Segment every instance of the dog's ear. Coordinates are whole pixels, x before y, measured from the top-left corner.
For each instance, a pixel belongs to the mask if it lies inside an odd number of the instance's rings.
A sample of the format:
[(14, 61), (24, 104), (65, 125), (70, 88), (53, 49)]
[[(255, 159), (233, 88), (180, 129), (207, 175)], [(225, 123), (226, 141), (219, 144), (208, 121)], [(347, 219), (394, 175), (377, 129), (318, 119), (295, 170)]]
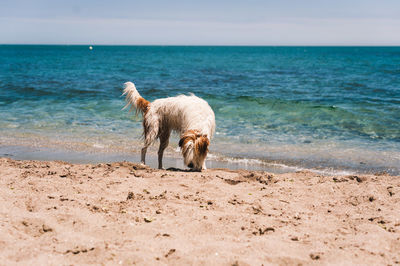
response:
[(180, 139), (179, 143), (179, 147), (182, 148), (186, 146), (187, 146), (187, 144), (191, 142), (193, 143), (193, 136), (191, 135), (185, 135)]
[(195, 145), (195, 149), (197, 153), (202, 154), (207, 154), (208, 150), (209, 142), (210, 144), (209, 140), (206, 135), (203, 135), (196, 139)]
[(189, 141), (193, 142), (193, 144), (196, 139), (196, 133), (192, 130), (188, 130), (190, 131), (187, 131), (182, 135), (180, 140), (179, 143), (179, 147), (183, 148), (183, 146), (184, 148)]

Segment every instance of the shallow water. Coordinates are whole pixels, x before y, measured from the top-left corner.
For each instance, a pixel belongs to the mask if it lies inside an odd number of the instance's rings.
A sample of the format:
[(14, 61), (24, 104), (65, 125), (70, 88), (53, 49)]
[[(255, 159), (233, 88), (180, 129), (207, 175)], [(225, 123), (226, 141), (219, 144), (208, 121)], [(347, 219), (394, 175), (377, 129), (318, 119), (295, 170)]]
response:
[[(142, 96), (149, 100), (192, 92), (208, 101), (216, 114), (217, 130), (212, 142), (210, 160), (226, 162), (269, 169), (274, 166), (286, 172), (303, 168), (331, 172), (372, 172), (385, 171), (391, 174), (400, 174), (400, 47), (224, 47), (94, 46), (92, 51), (86, 46), (17, 46), (1, 45), (0, 50), (0, 143), (5, 154), (7, 145), (65, 148), (66, 154), (72, 150), (88, 151), (104, 154), (105, 160), (117, 154), (136, 154), (140, 151), (141, 124), (140, 119), (120, 109), (125, 105), (121, 93), (122, 83), (133, 80)], [(171, 157), (179, 157), (175, 136), (168, 152)]]

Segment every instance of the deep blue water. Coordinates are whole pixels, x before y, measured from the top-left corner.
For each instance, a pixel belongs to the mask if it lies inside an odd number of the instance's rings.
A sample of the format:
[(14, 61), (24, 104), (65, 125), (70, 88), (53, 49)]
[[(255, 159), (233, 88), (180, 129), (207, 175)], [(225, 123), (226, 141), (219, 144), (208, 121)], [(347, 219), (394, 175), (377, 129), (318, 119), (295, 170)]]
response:
[[(368, 172), (386, 171), (393, 174), (400, 174), (400, 47), (210, 47), (150, 46), (96, 46), (90, 51), (87, 46), (45, 46), (1, 45), (0, 50), (0, 145), (23, 145), (48, 146), (53, 144), (69, 149), (93, 148), (100, 152), (139, 151), (140, 147), (141, 124), (140, 119), (120, 109), (125, 105), (120, 91), (124, 82), (131, 81), (135, 83), (142, 96), (149, 100), (192, 92), (208, 101), (216, 114), (217, 130), (211, 148), (211, 158), (218, 160), (235, 160), (249, 164), (269, 164), (322, 170)], [(177, 142), (171, 141), (171, 147), (176, 148)]]

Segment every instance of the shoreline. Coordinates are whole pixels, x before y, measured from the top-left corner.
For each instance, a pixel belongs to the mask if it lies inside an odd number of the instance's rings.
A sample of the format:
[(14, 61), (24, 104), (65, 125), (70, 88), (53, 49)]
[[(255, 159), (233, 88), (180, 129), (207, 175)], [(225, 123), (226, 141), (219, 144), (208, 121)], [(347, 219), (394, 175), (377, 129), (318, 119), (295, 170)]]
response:
[[(86, 163), (90, 164), (105, 163), (111, 163), (123, 161), (138, 163), (140, 162), (140, 152), (134, 152), (129, 153), (125, 152), (109, 152), (101, 150), (73, 150), (50, 147), (36, 147), (16, 145), (0, 145), (0, 157), (5, 157), (17, 160), (62, 161), (70, 163)], [(292, 168), (288, 166), (280, 168), (279, 166), (274, 167), (273, 165), (269, 166), (260, 164), (245, 163), (245, 160), (239, 160), (239, 162), (231, 161), (223, 161), (212, 158), (208, 158), (206, 162), (207, 168), (226, 168), (232, 170), (246, 170), (271, 171), (276, 173), (293, 172), (299, 169), (294, 167), (292, 171), (286, 171)], [(184, 166), (182, 156), (181, 158), (180, 153), (174, 154), (169, 151), (164, 154), (163, 160), (165, 168), (174, 168), (189, 169)], [(155, 146), (151, 146), (146, 157), (146, 164), (150, 167), (157, 168), (158, 163)]]
[[(0, 156), (18, 160), (29, 160), (50, 161), (55, 160), (64, 161), (70, 163), (87, 163), (91, 164), (102, 163), (110, 163), (122, 161), (126, 161), (136, 163), (140, 163), (140, 152), (134, 152), (129, 153), (125, 152), (117, 152), (113, 151), (109, 152), (100, 149), (82, 150), (72, 150), (64, 148), (46, 147), (33, 147), (22, 145), (0, 145)], [(268, 163), (258, 159), (238, 158), (223, 158), (222, 160), (211, 154), (206, 161), (207, 168), (224, 168), (232, 170), (241, 170), (266, 171), (277, 174), (294, 172), (299, 171), (309, 171), (320, 174), (327, 175), (340, 175), (363, 174), (371, 174), (366, 172), (358, 172), (353, 170), (337, 169), (309, 169), (294, 165), (292, 166), (274, 162)], [(166, 168), (175, 168), (188, 169), (184, 165), (181, 157), (179, 153), (173, 154), (170, 151), (165, 153), (163, 160)], [(155, 146), (151, 146), (146, 157), (147, 165), (156, 169), (158, 164)]]
[(302, 170), (294, 173), (274, 174), (262, 171), (211, 169), (201, 172), (191, 172), (175, 170), (159, 170), (133, 163), (123, 162), (92, 164), (74, 164), (57, 161), (19, 161), (7, 158), (0, 158), (0, 217), (3, 226), (0, 232), (0, 253), (5, 264), (93, 264), (104, 263), (128, 265), (133, 264), (231, 264), (244, 265), (266, 264), (271, 265), (296, 264), (400, 264), (400, 215), (397, 210), (400, 199), (400, 176), (375, 175), (326, 176)]
[[(102, 147), (93, 147), (89, 146), (83, 147), (73, 144), (68, 146), (58, 145), (54, 143), (49, 143), (45, 146), (41, 145), (28, 145), (27, 143), (19, 145), (5, 145), (4, 141), (0, 146), (0, 157), (5, 157), (18, 160), (38, 160), (42, 161), (55, 160), (63, 161), (71, 163), (111, 163), (121, 161), (126, 161), (136, 163), (140, 163), (140, 151), (134, 151), (130, 152), (114, 150), (114, 149), (109, 150)], [(287, 164), (287, 162), (272, 161), (268, 162), (255, 158), (233, 158), (221, 156), (210, 153), (206, 162), (207, 168), (226, 168), (232, 170), (246, 170), (265, 171), (277, 174), (294, 172), (299, 171), (310, 171), (317, 174), (334, 176), (364, 174), (387, 174), (393, 176), (397, 174), (396, 169), (376, 168), (369, 168), (363, 165), (364, 169), (356, 169), (345, 167), (331, 167), (311, 168), (298, 165), (294, 163)], [(166, 151), (163, 159), (165, 168), (185, 168), (181, 155), (170, 146)], [(156, 168), (157, 164), (156, 145), (152, 145), (149, 149), (147, 157), (147, 164), (151, 167)]]

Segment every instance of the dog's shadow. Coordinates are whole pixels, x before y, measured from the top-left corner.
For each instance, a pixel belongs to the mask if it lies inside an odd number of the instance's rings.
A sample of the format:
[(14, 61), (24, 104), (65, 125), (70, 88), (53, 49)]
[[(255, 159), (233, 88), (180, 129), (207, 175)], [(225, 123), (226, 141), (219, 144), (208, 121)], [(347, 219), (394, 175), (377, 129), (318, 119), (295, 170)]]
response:
[(180, 172), (198, 172), (200, 171), (196, 171), (191, 169), (183, 169), (172, 167), (166, 169), (167, 171)]

